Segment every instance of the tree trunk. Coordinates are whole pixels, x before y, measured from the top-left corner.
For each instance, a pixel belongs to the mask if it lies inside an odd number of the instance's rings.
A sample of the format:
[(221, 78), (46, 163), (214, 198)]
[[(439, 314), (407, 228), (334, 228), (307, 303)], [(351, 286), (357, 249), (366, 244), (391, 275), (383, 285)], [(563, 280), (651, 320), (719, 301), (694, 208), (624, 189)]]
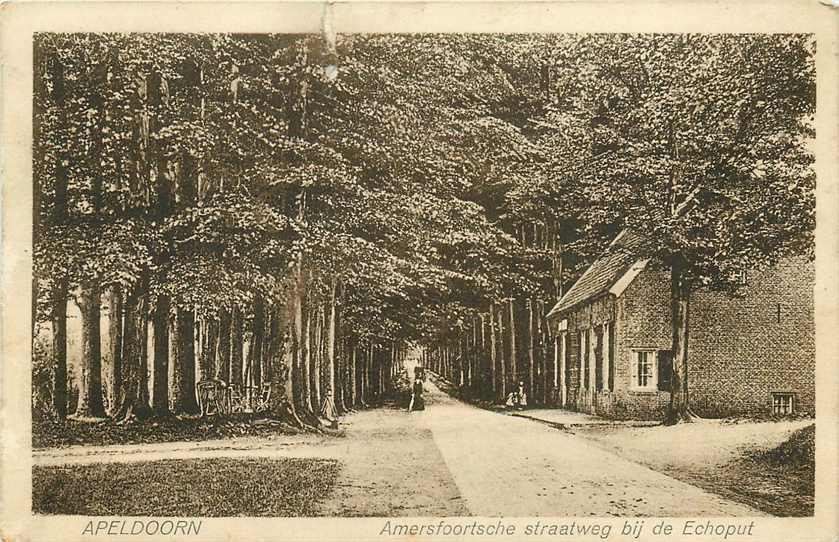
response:
[(390, 361), (390, 357), (388, 356), (388, 352), (381, 350), (380, 354), (379, 375), (380, 373), (379, 382), (380, 380), (379, 389), (380, 396), (384, 395), (387, 389), (387, 368)]
[(67, 289), (66, 282), (62, 281), (54, 285), (53, 296), (52, 325), (53, 384), (53, 408), (59, 419), (64, 419), (67, 414), (67, 305)]
[(545, 308), (543, 302), (537, 300), (536, 323), (536, 327), (538, 334), (539, 355), (541, 383), (541, 399), (543, 404), (549, 403), (549, 393), (548, 366), (547, 359), (550, 354), (549, 349), (549, 334), (544, 316)]
[(285, 323), (282, 312), (271, 306), (268, 306), (266, 312), (266, 334), (264, 340), (262, 363), (262, 372), (263, 386), (268, 385), (272, 385), (272, 390), (271, 397), (275, 395), (273, 391), (273, 384), (277, 382), (275, 379), (277, 366), (279, 363), (280, 354), (279, 349), (281, 341), (280, 332), (281, 320), (284, 325)]
[(562, 229), (560, 224), (556, 224), (556, 228), (551, 237), (551, 241), (553, 245), (553, 263), (554, 285), (557, 300), (561, 299), (564, 293), (563, 288), (563, 274), (564, 270), (563, 265), (563, 246), (561, 236)]
[(472, 319), (472, 325), (470, 331), (470, 335), (471, 346), (469, 358), (469, 387), (474, 393), (478, 379), (478, 365), (479, 353), (478, 328), (476, 319)]
[[(59, 419), (64, 419), (67, 414), (67, 306), (68, 285), (66, 278), (62, 277), (55, 282), (53, 290), (52, 337), (52, 350), (54, 362), (53, 371), (53, 407)], [(63, 145), (55, 157), (54, 180), (54, 196), (52, 217), (55, 224), (62, 224), (67, 216), (68, 168), (69, 154)], [(66, 93), (64, 71), (64, 67), (57, 54), (52, 54), (49, 60), (50, 77), (52, 82), (52, 91), (51, 96), (58, 115), (57, 132), (69, 138), (66, 115), (65, 102)]]
[(385, 389), (384, 387), (385, 365), (385, 358), (386, 354), (383, 348), (379, 347), (376, 351), (377, 355), (373, 358), (376, 364), (376, 393), (380, 402)]
[(448, 343), (443, 346), (443, 375), (446, 380), (450, 382), (452, 381), (452, 347)]
[(358, 391), (359, 387), (357, 365), (357, 347), (354, 343), (351, 349), (351, 361), (350, 359), (351, 367), (351, 399), (350, 404), (353, 408), (359, 404), (359, 395)]
[(497, 400), (496, 364), (497, 355), (495, 337), (495, 304), (491, 302), (489, 313), (489, 331), (490, 353), (490, 376), (493, 401)]
[(265, 324), (265, 303), (261, 296), (256, 295), (254, 300), (253, 307), (254, 314), (252, 322), (252, 334), (248, 352), (248, 369), (250, 385), (255, 386), (258, 390), (261, 385), (261, 364)]
[(363, 407), (367, 407), (366, 401), (367, 397), (366, 380), (366, 369), (368, 357), (366, 349), (362, 349), (360, 353), (359, 388), (359, 399), (358, 403)]
[(109, 290), (109, 323), (108, 327), (109, 339), (109, 351), (108, 362), (110, 366), (110, 377), (107, 381), (107, 394), (109, 401), (109, 414), (113, 416), (118, 410), (121, 404), (120, 394), (122, 375), (123, 323), (123, 299), (121, 290), (119, 286), (112, 286)]
[(337, 389), (335, 363), (336, 323), (337, 318), (336, 299), (336, 282), (334, 278), (331, 285), (330, 305), (330, 309), (327, 344), (328, 382), (328, 388), (327, 393), (337, 408), (335, 390)]
[(141, 316), (141, 339), (140, 376), (141, 384), (139, 387), (139, 400), (143, 406), (143, 412), (148, 416), (151, 412), (151, 398), (149, 388), (149, 326), (148, 309), (149, 305), (148, 296), (148, 285), (143, 285), (142, 303), (143, 310)]
[(311, 346), (313, 346), (311, 355), (309, 356), (310, 362), (310, 376), (312, 404), (316, 415), (320, 415), (320, 408), (322, 403), (321, 392), (321, 366), (323, 333), (323, 313), (322, 306), (318, 304), (315, 314), (315, 328)]
[(375, 346), (371, 344), (367, 354), (367, 362), (365, 365), (365, 397), (369, 399), (369, 403), (372, 405), (376, 398), (376, 393), (377, 389), (375, 385), (375, 364), (376, 350)]
[(336, 355), (336, 384), (340, 392), (338, 399), (338, 405), (340, 413), (346, 413), (351, 409), (349, 395), (350, 391), (349, 384), (349, 372), (347, 342), (340, 330), (340, 319), (336, 325), (337, 329), (336, 334), (339, 338), (336, 339), (337, 348)]
[(268, 327), (268, 338), (264, 349), (266, 353), (265, 360), (265, 380), (271, 383), (272, 390), (268, 409), (269, 413), (278, 418), (287, 415), (292, 423), (301, 427), (304, 425), (297, 416), (297, 412), (294, 408), (294, 390), (290, 388), (290, 364), (292, 360), (293, 350), (289, 347), (292, 336), (291, 329), (291, 323), (293, 319), (293, 308), (288, 305), (282, 307), (274, 308), (268, 312), (268, 319), (270, 323)]
[[(202, 380), (212, 380), (216, 375), (216, 366), (215, 366), (219, 332), (219, 324), (218, 320), (211, 318), (204, 318), (202, 323), (201, 336), (200, 375)], [(259, 366), (259, 358), (257, 358), (255, 368)], [(257, 368), (255, 375), (260, 374)]]
[(282, 384), (283, 406), (286, 409), (291, 421), (299, 427), (303, 427), (303, 423), (298, 416), (295, 406), (295, 398), (294, 381), (292, 377), (294, 366), (294, 358), (296, 350), (294, 334), (294, 308), (288, 305), (282, 309), (288, 312), (286, 314), (285, 324), (280, 331), (282, 334), (282, 346), (281, 365), (278, 376)]
[(463, 340), (458, 342), (459, 355), (457, 356), (458, 364), (458, 383), (459, 387), (463, 387), (465, 384), (465, 368), (468, 346), (468, 330), (465, 330)]
[(372, 357), (373, 347), (371, 342), (363, 352), (362, 369), (361, 376), (360, 399), (361, 404), (366, 408), (368, 406), (368, 402), (371, 398), (370, 389), (370, 366)]
[(169, 412), (168, 380), (169, 372), (169, 321), (170, 305), (169, 298), (164, 295), (159, 295), (155, 309), (153, 323), (154, 350), (153, 357), (153, 387), (152, 408), (155, 416), (166, 416)]
[(311, 342), (312, 312), (310, 309), (306, 315), (305, 326), (303, 330), (303, 343), (301, 373), (301, 378), (303, 382), (303, 406), (308, 414), (313, 415), (314, 411), (312, 399), (313, 388), (312, 383), (312, 346)]
[(560, 388), (560, 358), (562, 354), (561, 341), (561, 331), (554, 336), (553, 369), (553, 389), (555, 390), (560, 389), (559, 394), (554, 404), (560, 406), (565, 406), (562, 400), (563, 391)]
[(231, 327), (231, 343), (230, 366), (230, 384), (240, 389), (243, 384), (242, 378), (243, 362), (244, 338), (244, 325), (242, 311), (237, 306), (234, 310)]
[(105, 416), (104, 406), (102, 398), (101, 359), (100, 314), (100, 291), (97, 283), (91, 282), (83, 284), (78, 302), (82, 318), (82, 352), (80, 369), (82, 378), (75, 417), (82, 418), (97, 418)]
[(195, 394), (195, 345), (194, 341), (195, 323), (193, 308), (178, 307), (175, 312), (175, 320), (176, 340), (171, 341), (174, 351), (170, 359), (175, 366), (173, 371), (176, 387), (176, 393), (173, 406), (175, 413), (196, 414), (199, 410)]
[(676, 255), (671, 258), (671, 285), (672, 343), (673, 347), (671, 385), (671, 399), (665, 421), (668, 425), (683, 422), (691, 422), (695, 416), (690, 409), (688, 389), (688, 339), (689, 317), (690, 287), (684, 272), (684, 261), (680, 255)]
[(125, 327), (124, 334), (122, 395), (123, 400), (118, 416), (124, 421), (129, 421), (137, 417), (144, 417), (149, 414), (146, 369), (146, 364), (143, 359), (145, 348), (142, 344), (146, 341), (145, 326), (146, 297), (144, 288), (137, 286), (128, 295), (125, 304)]
[(296, 377), (295, 388), (296, 414), (303, 422), (318, 427), (319, 419), (315, 416), (311, 403), (308, 369), (310, 342), (310, 331), (311, 311), (305, 305), (306, 298), (305, 291), (305, 279), (302, 267), (302, 260), (299, 256), (295, 272), (296, 276), (296, 285), (292, 293), (295, 313), (294, 318), (295, 323), (294, 328), (295, 340), (297, 346), (295, 360), (297, 368), (295, 372)]
[[(276, 361), (279, 338), (280, 315), (278, 311), (268, 310), (266, 314), (266, 325), (267, 335), (264, 341), (262, 371), (263, 383), (273, 382), (275, 359)], [(221, 344), (221, 337), (218, 343)]]
[(499, 346), (497, 354), (499, 359), (500, 367), (499, 381), (500, 399), (502, 402), (506, 399), (507, 379), (507, 366), (504, 349), (504, 335), (503, 314), (504, 313), (503, 304), (499, 307), (499, 311), (497, 316), (498, 330), (498, 346)]
[(510, 357), (510, 374), (511, 376), (513, 389), (517, 389), (518, 381), (517, 357), (516, 342), (515, 308), (514, 300), (512, 297), (509, 301), (509, 313)]
[(483, 366), (486, 362), (487, 358), (486, 331), (486, 320), (483, 313), (479, 317), (480, 323), (480, 350), (478, 366), (479, 368), (479, 392), (483, 398), (488, 390), (486, 388), (486, 379), (491, 373), (491, 369), (488, 367), (484, 368)]
[[(286, 335), (285, 361), (284, 365), (286, 369), (285, 392), (286, 405), (293, 422), (300, 427), (304, 426), (303, 421), (300, 417), (299, 400), (301, 395), (299, 375), (299, 367), (301, 354), (300, 349), (300, 343), (303, 327), (303, 310), (301, 297), (296, 291), (291, 293), (291, 303), (285, 307), (292, 313), (288, 319)], [(297, 281), (295, 288), (300, 288), (300, 282)]]
[(222, 308), (220, 311), (218, 341), (216, 367), (216, 378), (220, 379), (229, 384), (231, 381), (231, 346), (232, 316), (229, 310)]
[(535, 399), (536, 396), (535, 391), (535, 355), (534, 351), (535, 347), (534, 334), (534, 310), (532, 298), (527, 300), (528, 312), (528, 388), (527, 392), (530, 398)]

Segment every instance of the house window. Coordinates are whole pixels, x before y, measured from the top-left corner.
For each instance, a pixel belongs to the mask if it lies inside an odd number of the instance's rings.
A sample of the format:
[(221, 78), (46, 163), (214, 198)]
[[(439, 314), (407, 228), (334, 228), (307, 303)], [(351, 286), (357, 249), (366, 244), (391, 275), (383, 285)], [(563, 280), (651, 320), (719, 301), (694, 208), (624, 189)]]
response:
[(632, 375), (631, 388), (638, 390), (646, 390), (671, 391), (673, 354), (671, 350), (662, 350), (646, 349), (644, 350), (634, 350), (634, 356), (632, 364)]
[(794, 413), (794, 394), (790, 393), (772, 393), (772, 413), (776, 415), (790, 415)]
[(656, 389), (656, 374), (655, 351), (636, 351), (633, 369), (633, 387), (637, 389)]

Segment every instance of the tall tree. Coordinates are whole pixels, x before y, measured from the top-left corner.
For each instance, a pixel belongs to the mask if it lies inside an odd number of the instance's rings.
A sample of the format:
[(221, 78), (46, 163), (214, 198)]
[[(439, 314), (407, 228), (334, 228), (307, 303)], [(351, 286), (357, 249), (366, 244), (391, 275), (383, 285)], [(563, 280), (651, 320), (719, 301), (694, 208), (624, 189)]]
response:
[(673, 354), (671, 402), (667, 422), (690, 421), (688, 373), (688, 332), (691, 293), (700, 288), (734, 288), (739, 271), (771, 264), (788, 253), (812, 253), (814, 222), (814, 190), (813, 157), (807, 142), (814, 136), (812, 120), (815, 109), (814, 44), (811, 37), (800, 35), (632, 35), (582, 37), (576, 49), (584, 52), (569, 63), (593, 75), (587, 80), (568, 74), (580, 95), (568, 121), (597, 164), (597, 169), (579, 166), (568, 171), (577, 178), (591, 202), (588, 213), (591, 222), (601, 219), (635, 230), (649, 242), (639, 258), (651, 257), (670, 271)]

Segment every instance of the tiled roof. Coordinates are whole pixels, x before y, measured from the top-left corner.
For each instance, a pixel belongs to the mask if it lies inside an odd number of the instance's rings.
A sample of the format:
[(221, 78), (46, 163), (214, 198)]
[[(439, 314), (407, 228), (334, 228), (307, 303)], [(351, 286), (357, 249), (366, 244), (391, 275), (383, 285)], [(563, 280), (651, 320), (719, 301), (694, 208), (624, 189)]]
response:
[(621, 276), (638, 260), (642, 257), (646, 244), (645, 238), (638, 234), (629, 230), (623, 230), (613, 241), (609, 247), (583, 274), (550, 311), (549, 316), (555, 316), (581, 303), (603, 294), (608, 291)]

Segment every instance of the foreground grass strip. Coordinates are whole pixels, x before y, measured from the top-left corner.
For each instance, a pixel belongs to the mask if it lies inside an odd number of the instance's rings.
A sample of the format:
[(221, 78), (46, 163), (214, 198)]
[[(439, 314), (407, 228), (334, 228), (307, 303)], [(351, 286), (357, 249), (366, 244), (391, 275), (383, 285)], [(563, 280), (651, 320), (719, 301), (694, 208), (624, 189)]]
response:
[(314, 514), (317, 506), (329, 493), (335, 482), (340, 466), (337, 461), (320, 459), (215, 458), (208, 459), (168, 460), (121, 464), (116, 463), (79, 466), (33, 467), (33, 512), (40, 514), (85, 515), (172, 516), (308, 516)]

